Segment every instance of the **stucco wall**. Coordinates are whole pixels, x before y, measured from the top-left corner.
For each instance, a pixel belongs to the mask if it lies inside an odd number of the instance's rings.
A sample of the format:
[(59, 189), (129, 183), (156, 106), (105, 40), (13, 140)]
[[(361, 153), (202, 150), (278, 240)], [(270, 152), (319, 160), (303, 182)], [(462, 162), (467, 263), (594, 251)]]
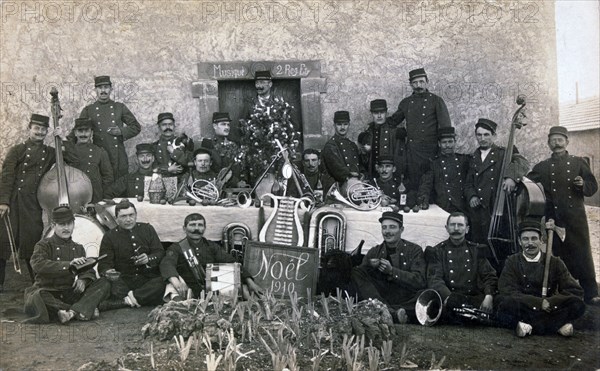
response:
[(334, 110), (349, 109), (354, 122), (350, 135), (354, 138), (369, 120), (368, 102), (375, 98), (385, 98), (393, 109), (410, 92), (407, 76), (409, 70), (422, 66), (428, 71), (431, 82), (430, 90), (444, 97), (460, 137), (459, 151), (468, 152), (475, 148), (473, 126), (478, 117), (487, 117), (500, 123), (498, 143), (506, 143), (510, 117), (516, 108), (516, 93), (528, 94), (531, 123), (517, 134), (516, 145), (534, 163), (547, 155), (545, 136), (548, 127), (558, 123), (554, 19), (553, 1), (328, 1), (136, 1), (117, 2), (2, 1), (0, 74), (1, 88), (0, 122), (4, 138), (0, 153), (2, 160), (9, 146), (23, 139), (29, 115), (33, 112), (49, 114), (48, 92), (53, 84), (59, 88), (64, 114), (63, 122), (69, 126), (85, 105), (94, 99), (93, 75), (109, 74), (113, 79), (116, 100), (125, 102), (143, 124), (142, 134), (127, 143), (131, 155), (137, 142), (154, 140), (158, 134), (155, 123), (158, 112), (173, 111), (180, 128), (195, 137), (213, 134), (200, 132), (198, 99), (193, 98), (191, 85), (198, 77), (196, 62), (267, 60), (320, 60), (327, 91), (321, 94), (323, 134), (328, 136), (333, 132), (331, 122)]

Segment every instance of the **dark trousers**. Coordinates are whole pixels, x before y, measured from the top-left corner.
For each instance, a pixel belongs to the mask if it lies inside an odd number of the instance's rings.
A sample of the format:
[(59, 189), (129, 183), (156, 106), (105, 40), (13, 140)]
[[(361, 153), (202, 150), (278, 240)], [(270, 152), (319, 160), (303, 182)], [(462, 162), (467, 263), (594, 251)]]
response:
[(56, 319), (58, 310), (72, 310), (83, 315), (89, 319), (92, 317), (94, 310), (100, 302), (107, 299), (110, 294), (110, 284), (105, 278), (101, 278), (88, 285), (83, 293), (75, 293), (72, 288), (67, 290), (57, 291), (49, 291), (41, 290), (40, 295), (46, 306), (50, 318)]
[(580, 317), (584, 314), (586, 308), (584, 303), (581, 299), (574, 297), (568, 299), (562, 303), (558, 309), (548, 313), (540, 309), (534, 310), (523, 303), (510, 297), (503, 297), (498, 306), (499, 317), (502, 325), (513, 329), (519, 321), (532, 325), (532, 334), (547, 334), (556, 333), (560, 327), (567, 323), (571, 322)]
[(382, 302), (394, 310), (404, 308), (411, 322), (415, 322), (416, 318), (415, 311), (415, 306), (419, 292), (415, 292), (404, 288), (395, 283), (387, 280), (388, 276), (382, 273), (377, 269), (371, 267), (359, 266), (352, 269), (351, 279), (357, 291), (359, 300), (376, 299)]
[(152, 277), (140, 276), (122, 276), (116, 280), (111, 282), (111, 297), (114, 299), (122, 299), (127, 296), (129, 291), (133, 291), (133, 294), (140, 305), (157, 305), (162, 304), (162, 300), (166, 284), (165, 283), (161, 276)]

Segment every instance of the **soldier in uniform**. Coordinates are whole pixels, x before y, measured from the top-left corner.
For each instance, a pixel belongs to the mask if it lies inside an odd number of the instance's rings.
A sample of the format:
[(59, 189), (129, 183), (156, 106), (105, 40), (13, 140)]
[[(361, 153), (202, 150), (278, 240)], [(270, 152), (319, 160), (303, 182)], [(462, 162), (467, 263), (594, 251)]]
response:
[[(486, 244), (492, 214), (503, 160), (506, 149), (495, 145), (497, 124), (491, 120), (480, 118), (475, 126), (475, 133), (479, 147), (475, 151), (469, 158), (468, 171), (464, 189), (465, 199), (469, 201), (472, 239), (476, 243)], [(503, 189), (509, 193), (515, 190), (516, 185), (528, 171), (529, 163), (515, 148), (511, 161), (504, 176)]]
[(469, 228), (467, 217), (461, 212), (452, 212), (447, 219), (446, 228), (449, 238), (435, 246), (426, 253), (428, 264), (428, 287), (438, 291), (444, 303), (445, 316), (449, 321), (461, 323), (463, 319), (453, 310), (465, 307), (477, 308), (486, 313), (493, 313), (493, 297), (497, 292), (497, 274), (485, 256), (487, 246), (474, 243), (466, 240), (466, 235)]
[[(42, 144), (48, 132), (49, 122), (49, 117), (36, 114), (32, 114), (29, 124), (28, 138), (24, 143), (18, 144), (9, 149), (3, 163), (0, 184), (0, 219), (9, 217), (20, 258), (26, 261), (32, 282), (34, 278), (29, 261), (35, 245), (42, 236), (43, 231), (42, 210), (37, 199), (37, 190), (42, 177), (51, 167), (55, 161), (55, 149)], [(1, 225), (0, 242), (0, 293), (3, 289), (6, 262), (11, 253), (10, 244), (4, 221)]]
[(400, 238), (403, 231), (403, 215), (393, 212), (384, 212), (380, 220), (384, 242), (370, 249), (365, 256), (360, 266), (353, 268), (351, 278), (358, 292), (359, 299), (364, 300), (370, 298), (380, 300), (394, 310), (396, 321), (403, 323), (416, 318), (414, 308), (419, 292), (426, 288), (426, 264), (423, 251), (420, 246)]
[[(542, 298), (542, 289), (545, 272), (546, 254), (541, 251), (541, 240), (540, 221), (535, 221), (526, 220), (519, 224), (519, 243), (523, 251), (512, 255), (507, 260), (504, 268), (499, 278), (498, 285), (500, 294), (497, 299), (498, 312), (501, 316), (503, 325), (515, 329), (517, 336), (522, 337), (532, 334), (547, 334), (558, 333), (563, 336), (568, 337), (573, 335), (573, 326), (571, 322), (584, 315), (586, 307), (582, 299), (583, 290), (570, 273), (565, 264), (559, 257), (551, 256), (547, 290), (547, 296)], [(554, 224), (550, 221), (545, 227), (553, 228)]]
[(464, 188), (468, 167), (469, 156), (455, 152), (455, 129), (452, 127), (443, 127), (438, 130), (439, 139), (438, 143), (440, 147), (440, 154), (431, 161), (430, 170), (424, 174), (419, 185), (418, 202), (421, 208), (425, 210), (429, 208), (430, 199), (437, 205), (449, 213), (457, 211), (468, 213), (468, 208), (464, 196)]
[(343, 188), (349, 179), (353, 179), (358, 180), (361, 176), (361, 165), (359, 159), (359, 152), (356, 144), (347, 138), (348, 129), (350, 124), (350, 116), (348, 111), (337, 111), (334, 115), (334, 122), (335, 134), (325, 145), (322, 151), (322, 157), (326, 170), (333, 178)]
[(364, 132), (367, 136), (361, 141), (368, 145), (363, 147), (366, 151), (366, 161), (365, 165), (367, 176), (371, 179), (377, 177), (377, 165), (380, 156), (392, 157), (396, 168), (395, 172), (399, 175), (404, 173), (403, 140), (401, 142), (401, 138), (405, 133), (405, 129), (402, 135), (398, 129), (398, 123), (388, 118), (387, 115), (388, 110), (386, 100), (382, 99), (377, 99), (370, 102), (370, 109), (373, 119)]
[[(381, 155), (378, 157), (377, 168), (377, 172), (379, 175), (370, 183), (380, 189), (383, 194), (381, 206), (400, 207), (400, 201), (401, 194), (399, 189), (401, 182), (399, 178), (395, 176), (396, 168), (393, 157), (386, 155)], [(407, 206), (405, 201), (403, 206)]]
[(109, 76), (99, 76), (95, 78), (95, 89), (97, 97), (97, 101), (85, 107), (80, 114), (80, 118), (88, 118), (92, 120), (94, 124), (94, 143), (105, 149), (109, 156), (113, 168), (114, 180), (128, 174), (128, 160), (124, 145), (124, 141), (134, 137), (141, 131), (141, 127), (133, 114), (125, 104), (111, 100), (109, 95), (112, 91), (112, 84)]
[(93, 129), (93, 124), (91, 120), (86, 118), (80, 118), (75, 120), (75, 125), (73, 129), (75, 143), (69, 140), (65, 142), (65, 151), (64, 156), (67, 163), (85, 173), (89, 178), (92, 184), (93, 193), (91, 202), (95, 203), (103, 199), (105, 190), (113, 183), (113, 170), (107, 152), (102, 148), (92, 143)]
[(98, 304), (110, 296), (110, 283), (104, 278), (96, 279), (95, 271), (91, 269), (80, 273), (76, 276), (71, 273), (70, 268), (86, 263), (86, 254), (83, 246), (73, 241), (71, 237), (73, 232), (75, 219), (70, 207), (60, 206), (53, 210), (51, 215), (54, 234), (50, 237), (43, 239), (36, 244), (31, 260), (31, 264), (35, 273), (35, 284), (25, 291), (24, 312), (30, 316), (25, 323), (46, 323), (57, 319), (63, 324), (73, 319), (88, 320), (99, 317)]
[(180, 148), (175, 148), (175, 120), (173, 114), (169, 112), (165, 112), (158, 115), (157, 124), (161, 132), (161, 136), (157, 141), (153, 143), (154, 149), (155, 166), (162, 175), (167, 176), (175, 176), (183, 173), (187, 168), (191, 152), (186, 150), (187, 146), (193, 148), (193, 142), (188, 142), (189, 144)]
[(555, 220), (556, 224), (566, 229), (566, 237), (563, 243), (559, 238), (554, 238), (553, 252), (562, 259), (573, 276), (578, 279), (585, 292), (584, 299), (589, 304), (600, 305), (600, 301), (590, 243), (588, 224), (584, 203), (584, 197), (589, 197), (595, 194), (598, 188), (597, 181), (588, 164), (583, 158), (570, 155), (566, 149), (569, 143), (567, 128), (556, 126), (549, 129), (548, 144), (552, 152), (551, 157), (535, 165), (532, 171), (527, 175), (530, 179), (543, 185), (546, 197), (546, 218)]
[(136, 146), (136, 152), (138, 165), (138, 169), (134, 172), (119, 178), (106, 190), (105, 197), (111, 198), (122, 197), (134, 198), (144, 196), (145, 177), (152, 176), (153, 172), (154, 156), (154, 149), (152, 144), (148, 143), (141, 143)]
[(221, 157), (219, 162), (222, 168), (230, 168), (231, 172), (231, 176), (225, 186), (232, 187), (244, 187), (246, 183), (242, 172), (243, 166), (239, 158), (240, 150), (240, 146), (235, 142), (229, 139), (231, 127), (231, 120), (228, 112), (215, 112), (213, 115), (213, 128), (215, 133), (215, 137), (211, 139), (207, 138), (203, 139), (201, 143), (201, 147), (211, 149), (214, 155)]
[[(317, 203), (324, 202), (324, 199), (334, 182), (333, 178), (326, 172), (322, 170), (320, 157), (321, 155), (317, 149), (304, 149), (302, 156), (302, 166), (300, 170), (304, 176), (309, 186), (312, 191)], [(302, 197), (295, 186), (288, 186), (288, 188), (292, 197)]]
[[(418, 184), (423, 174), (428, 171), (430, 160), (438, 153), (438, 130), (443, 127), (451, 127), (451, 122), (447, 107), (442, 98), (428, 91), (428, 78), (424, 68), (419, 68), (409, 72), (409, 79), (413, 92), (411, 96), (405, 98), (399, 103), (397, 111), (392, 115), (391, 119), (400, 125), (405, 120), (406, 140), (406, 151), (407, 177), (409, 181), (407, 187), (410, 190), (418, 191)], [(399, 128), (399, 138), (402, 138), (403, 134)]]
[[(167, 250), (166, 255), (160, 263), (160, 269), (163, 279), (168, 282), (164, 297), (165, 301), (173, 300), (178, 301), (185, 299), (189, 288), (193, 291), (194, 297), (199, 297), (201, 292), (205, 289), (206, 278), (205, 273), (206, 265), (210, 263), (233, 263), (237, 260), (225, 251), (220, 245), (203, 237), (206, 227), (206, 220), (201, 214), (193, 213), (185, 217), (183, 229), (186, 234), (186, 238), (170, 246)], [(263, 291), (254, 282), (251, 276), (247, 272), (242, 272), (242, 280), (251, 293), (255, 292), (259, 293)]]
[(115, 206), (115, 215), (118, 226), (104, 234), (100, 247), (100, 255), (107, 254), (107, 257), (99, 262), (97, 270), (111, 281), (111, 298), (100, 305), (100, 311), (129, 306), (134, 307), (161, 304), (165, 286), (159, 271), (159, 264), (165, 253), (156, 231), (152, 225), (145, 223), (136, 223), (137, 213), (135, 206), (127, 200), (123, 200)]

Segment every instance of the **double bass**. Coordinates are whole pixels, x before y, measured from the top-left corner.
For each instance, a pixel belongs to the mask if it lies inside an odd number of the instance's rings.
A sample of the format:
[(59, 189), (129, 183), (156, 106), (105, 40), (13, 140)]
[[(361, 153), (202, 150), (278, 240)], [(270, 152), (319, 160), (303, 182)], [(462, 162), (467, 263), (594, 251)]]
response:
[(518, 185), (514, 195), (503, 190), (503, 183), (507, 169), (513, 157), (515, 131), (526, 125), (526, 116), (525, 112), (526, 100), (525, 96), (519, 95), (516, 102), (519, 106), (512, 118), (510, 135), (502, 163), (495, 201), (488, 234), (488, 241), (493, 257), (499, 268), (502, 268), (504, 260), (510, 255), (519, 251), (518, 238), (518, 223), (527, 218), (536, 218), (540, 219), (544, 216), (545, 208), (545, 197), (541, 184), (532, 181), (525, 177)]
[(66, 165), (64, 162), (62, 150), (62, 140), (59, 134), (56, 130), (59, 126), (59, 121), (62, 116), (59, 98), (57, 89), (53, 87), (50, 93), (51, 97), (51, 108), (53, 124), (55, 131), (54, 143), (55, 147), (56, 161), (55, 165), (44, 175), (40, 182), (37, 193), (39, 203), (42, 208), (49, 211), (58, 206), (69, 206), (75, 214), (80, 213), (83, 207), (92, 200), (92, 185), (87, 175), (79, 169)]

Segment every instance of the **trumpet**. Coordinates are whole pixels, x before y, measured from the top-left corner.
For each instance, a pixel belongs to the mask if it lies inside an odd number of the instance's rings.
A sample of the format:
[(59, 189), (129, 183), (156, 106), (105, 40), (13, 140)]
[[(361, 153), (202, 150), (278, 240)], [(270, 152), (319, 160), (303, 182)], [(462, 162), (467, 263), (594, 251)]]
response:
[(339, 189), (339, 186), (336, 182), (330, 189), (327, 196), (333, 198), (338, 201), (355, 209), (365, 211), (374, 210), (380, 205), (382, 198), (380, 190), (374, 186), (361, 182), (355, 182), (347, 186), (346, 191), (346, 197), (343, 196)]
[(188, 186), (188, 190), (185, 191), (185, 196), (197, 202), (201, 203), (205, 203), (214, 204), (219, 198), (220, 193), (218, 188), (212, 182), (202, 179), (198, 179)]

